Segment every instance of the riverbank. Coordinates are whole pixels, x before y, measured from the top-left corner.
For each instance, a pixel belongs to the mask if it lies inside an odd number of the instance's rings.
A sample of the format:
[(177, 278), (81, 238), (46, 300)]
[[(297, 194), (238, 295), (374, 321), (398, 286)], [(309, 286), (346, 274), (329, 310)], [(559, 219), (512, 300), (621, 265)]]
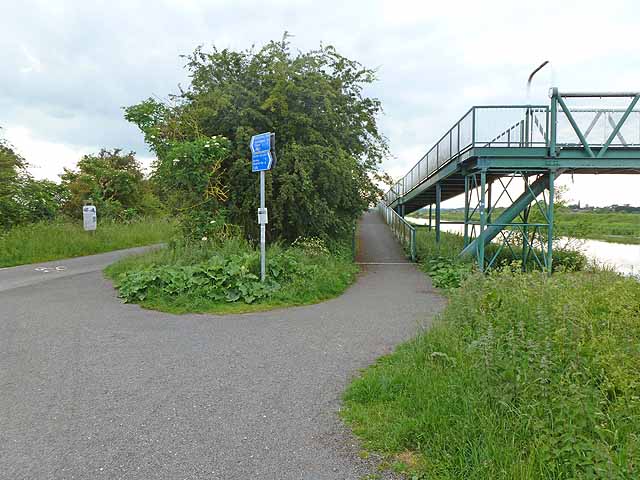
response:
[[(640, 213), (620, 213), (612, 212), (606, 213), (584, 212), (574, 212), (564, 209), (560, 209), (555, 212), (555, 233), (559, 236), (581, 239), (605, 241), (612, 243), (631, 244), (636, 245), (640, 244)], [(464, 214), (461, 209), (443, 210), (441, 218), (445, 221), (464, 221)], [(422, 211), (412, 215), (413, 219), (428, 220), (428, 214)], [(493, 212), (494, 218), (502, 213), (503, 208), (496, 208)]]
[(368, 368), (345, 390), (343, 416), (370, 451), (384, 455), (390, 469), (410, 474), (410, 478), (469, 479), (633, 478), (639, 473), (640, 451), (637, 434), (640, 426), (640, 354), (640, 282), (608, 270), (590, 268), (584, 271), (557, 272), (550, 277), (543, 272), (525, 273), (507, 267), (484, 276), (474, 271), (472, 264), (457, 257), (463, 241), (459, 235), (442, 232), (440, 246), (435, 244), (435, 233), (420, 228), (417, 238), (418, 257), (435, 285), (443, 288), (450, 301), (435, 325)]
[[(605, 268), (613, 269), (621, 274), (638, 276), (640, 273), (640, 248), (633, 244), (613, 243), (596, 240), (574, 239), (563, 237), (556, 242), (556, 253), (558, 248), (570, 244), (574, 249), (583, 253), (587, 258), (589, 262)], [(462, 225), (442, 224), (442, 231), (455, 235), (457, 238), (456, 248), (461, 248), (463, 227)], [(427, 219), (408, 217), (408, 220), (414, 224), (423, 226), (427, 224)], [(427, 228), (420, 228), (420, 232), (425, 231)]]

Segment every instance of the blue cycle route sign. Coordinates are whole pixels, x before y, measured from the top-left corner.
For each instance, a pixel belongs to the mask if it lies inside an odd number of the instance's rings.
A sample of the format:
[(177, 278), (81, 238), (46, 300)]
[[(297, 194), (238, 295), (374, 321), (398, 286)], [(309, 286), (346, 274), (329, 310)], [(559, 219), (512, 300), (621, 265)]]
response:
[(268, 132), (252, 136), (250, 143), (250, 147), (252, 152), (252, 172), (258, 172), (270, 170), (273, 166), (274, 162), (274, 140), (275, 134)]

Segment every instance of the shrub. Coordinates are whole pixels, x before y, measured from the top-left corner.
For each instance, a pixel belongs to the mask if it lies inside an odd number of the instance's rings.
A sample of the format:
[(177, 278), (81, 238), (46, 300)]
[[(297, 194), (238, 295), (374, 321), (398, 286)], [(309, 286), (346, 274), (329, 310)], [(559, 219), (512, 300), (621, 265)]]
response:
[(259, 254), (255, 252), (246, 252), (240, 254), (225, 256), (214, 256), (208, 261), (192, 265), (168, 266), (153, 266), (137, 271), (124, 273), (118, 280), (120, 296), (127, 302), (135, 302), (144, 301), (151, 290), (159, 290), (163, 295), (176, 296), (187, 294), (215, 301), (235, 302), (240, 301), (250, 304), (259, 299), (264, 298), (280, 288), (282, 282), (307, 273), (307, 269), (292, 256), (284, 252), (270, 259), (268, 267), (268, 281), (261, 283), (259, 275)]
[(459, 288), (473, 270), (473, 263), (456, 261), (446, 257), (437, 257), (428, 261), (426, 265), (426, 269), (432, 280), (434, 286), (445, 289)]
[(197, 242), (173, 241), (167, 249), (123, 260), (110, 267), (107, 272), (114, 279), (125, 302), (136, 302), (170, 311), (220, 311), (220, 304), (251, 304), (255, 303), (290, 304), (312, 303), (341, 293), (352, 280), (356, 269), (348, 255), (334, 254), (318, 250), (318, 244), (314, 243), (314, 251), (302, 246), (283, 248), (276, 243), (267, 250), (267, 277), (265, 282), (259, 281), (260, 255), (245, 241), (237, 237), (231, 237), (223, 240), (209, 239)]
[[(229, 221), (240, 226), (248, 239), (256, 240), (259, 229), (254, 218), (258, 202), (258, 175), (251, 173), (250, 137), (259, 132), (275, 131), (277, 162), (273, 175), (267, 175), (266, 188), (270, 218), (269, 231), (273, 238), (290, 242), (299, 236), (346, 237), (351, 233), (353, 223), (381, 193), (377, 185), (380, 162), (388, 153), (387, 141), (378, 129), (378, 116), (381, 111), (380, 100), (366, 96), (365, 88), (375, 80), (375, 72), (341, 55), (330, 45), (306, 52), (292, 51), (286, 34), (282, 41), (272, 41), (260, 48), (241, 51), (198, 48), (186, 58), (191, 84), (165, 104), (149, 99), (126, 109), (125, 117), (141, 129), (149, 146), (157, 155), (154, 177), (175, 187), (181, 181), (186, 186), (167, 193), (170, 203), (187, 203), (194, 208), (205, 208), (215, 214), (219, 208), (226, 209)], [(218, 194), (204, 195), (210, 179)], [(210, 151), (204, 153), (201, 147), (210, 142)], [(214, 150), (213, 141), (221, 145)]]
[(82, 207), (86, 201), (91, 201), (96, 207), (100, 218), (131, 220), (133, 217), (157, 213), (159, 205), (152, 198), (150, 187), (144, 178), (140, 165), (136, 159), (134, 152), (122, 153), (120, 149), (108, 150), (103, 149), (96, 155), (85, 155), (78, 163), (75, 169), (65, 169), (61, 175), (62, 185), (68, 192), (68, 197), (65, 202), (63, 208), (66, 214), (73, 217), (80, 217), (82, 213)]

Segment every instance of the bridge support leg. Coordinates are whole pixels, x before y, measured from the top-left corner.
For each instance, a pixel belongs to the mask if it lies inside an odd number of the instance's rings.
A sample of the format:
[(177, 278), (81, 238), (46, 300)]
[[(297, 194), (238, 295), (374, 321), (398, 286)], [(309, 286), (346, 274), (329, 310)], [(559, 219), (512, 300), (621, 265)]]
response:
[(404, 218), (405, 216), (405, 206), (403, 203), (400, 207), (400, 210), (399, 215)]
[(440, 246), (441, 226), (441, 187), (440, 183), (436, 183), (436, 210), (435, 214), (436, 228), (436, 243)]
[(556, 172), (550, 169), (549, 176), (549, 193), (547, 213), (548, 228), (547, 235), (547, 257), (546, 266), (549, 276), (552, 272), (553, 268), (553, 237), (554, 215), (555, 176)]
[[(510, 265), (510, 260), (520, 260), (523, 270), (532, 268), (550, 272), (553, 267), (553, 222), (554, 184), (557, 171), (551, 170), (516, 171), (506, 175), (494, 176), (496, 185), (502, 189), (488, 201), (489, 189), (487, 182), (489, 171), (481, 171), (468, 175), (469, 195), (465, 201), (465, 226), (472, 225), (471, 238), (473, 236), (475, 225), (479, 225), (480, 229), (477, 236), (469, 239), (460, 256), (475, 255), (480, 271), (487, 271), (496, 265), (505, 264)], [(512, 198), (508, 188), (514, 181), (522, 179), (524, 186), (524, 192), (516, 198)], [(511, 205), (494, 218), (493, 211), (502, 198), (510, 200)], [(473, 210), (467, 207), (467, 202), (471, 203), (471, 196), (475, 191), (478, 202), (472, 204)], [(496, 238), (501, 241), (491, 243)], [(479, 220), (474, 212), (478, 212)]]
[(492, 201), (492, 182), (489, 181), (487, 184), (487, 208), (486, 206), (487, 214), (487, 224), (490, 225), (492, 220), (492, 212), (493, 208)]
[(429, 216), (428, 231), (431, 231), (432, 229), (432, 204), (429, 204)]
[[(480, 183), (481, 181), (480, 190), (481, 188), (480, 197), (479, 209), (480, 211), (480, 228), (479, 237), (480, 239), (483, 235), (487, 225), (486, 210), (486, 170), (482, 170), (480, 174)], [(478, 244), (478, 255), (477, 257), (479, 269), (483, 273), (485, 269), (485, 242), (481, 240)]]
[(468, 246), (469, 240), (469, 224), (470, 218), (469, 218), (470, 190), (469, 186), (470, 180), (468, 175), (465, 175), (464, 179), (465, 195), (464, 218), (464, 247)]
[[(529, 234), (528, 224), (529, 220), (529, 215), (531, 206), (530, 204), (523, 210), (522, 217), (521, 215), (523, 224), (522, 229), (522, 263), (521, 270), (526, 273), (529, 259), (529, 247), (530, 243)], [(529, 188), (529, 178), (527, 175), (523, 175), (524, 187), (524, 194), (526, 194)]]

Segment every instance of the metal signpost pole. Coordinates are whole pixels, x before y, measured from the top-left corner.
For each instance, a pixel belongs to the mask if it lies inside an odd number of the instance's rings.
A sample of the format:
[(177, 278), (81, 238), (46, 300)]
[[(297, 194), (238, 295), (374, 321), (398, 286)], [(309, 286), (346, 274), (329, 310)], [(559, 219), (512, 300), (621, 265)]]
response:
[(254, 135), (251, 139), (250, 146), (252, 154), (252, 171), (260, 173), (260, 201), (258, 211), (258, 222), (260, 226), (260, 244), (261, 260), (260, 265), (261, 281), (265, 282), (266, 274), (266, 225), (268, 222), (268, 215), (265, 203), (265, 177), (266, 171), (271, 169), (275, 164), (275, 134), (270, 132)]
[[(266, 274), (266, 227), (265, 222), (261, 220), (260, 223), (260, 240), (261, 262), (261, 281), (264, 282)], [(260, 211), (263, 212), (265, 211), (265, 172), (263, 169), (260, 173)]]

